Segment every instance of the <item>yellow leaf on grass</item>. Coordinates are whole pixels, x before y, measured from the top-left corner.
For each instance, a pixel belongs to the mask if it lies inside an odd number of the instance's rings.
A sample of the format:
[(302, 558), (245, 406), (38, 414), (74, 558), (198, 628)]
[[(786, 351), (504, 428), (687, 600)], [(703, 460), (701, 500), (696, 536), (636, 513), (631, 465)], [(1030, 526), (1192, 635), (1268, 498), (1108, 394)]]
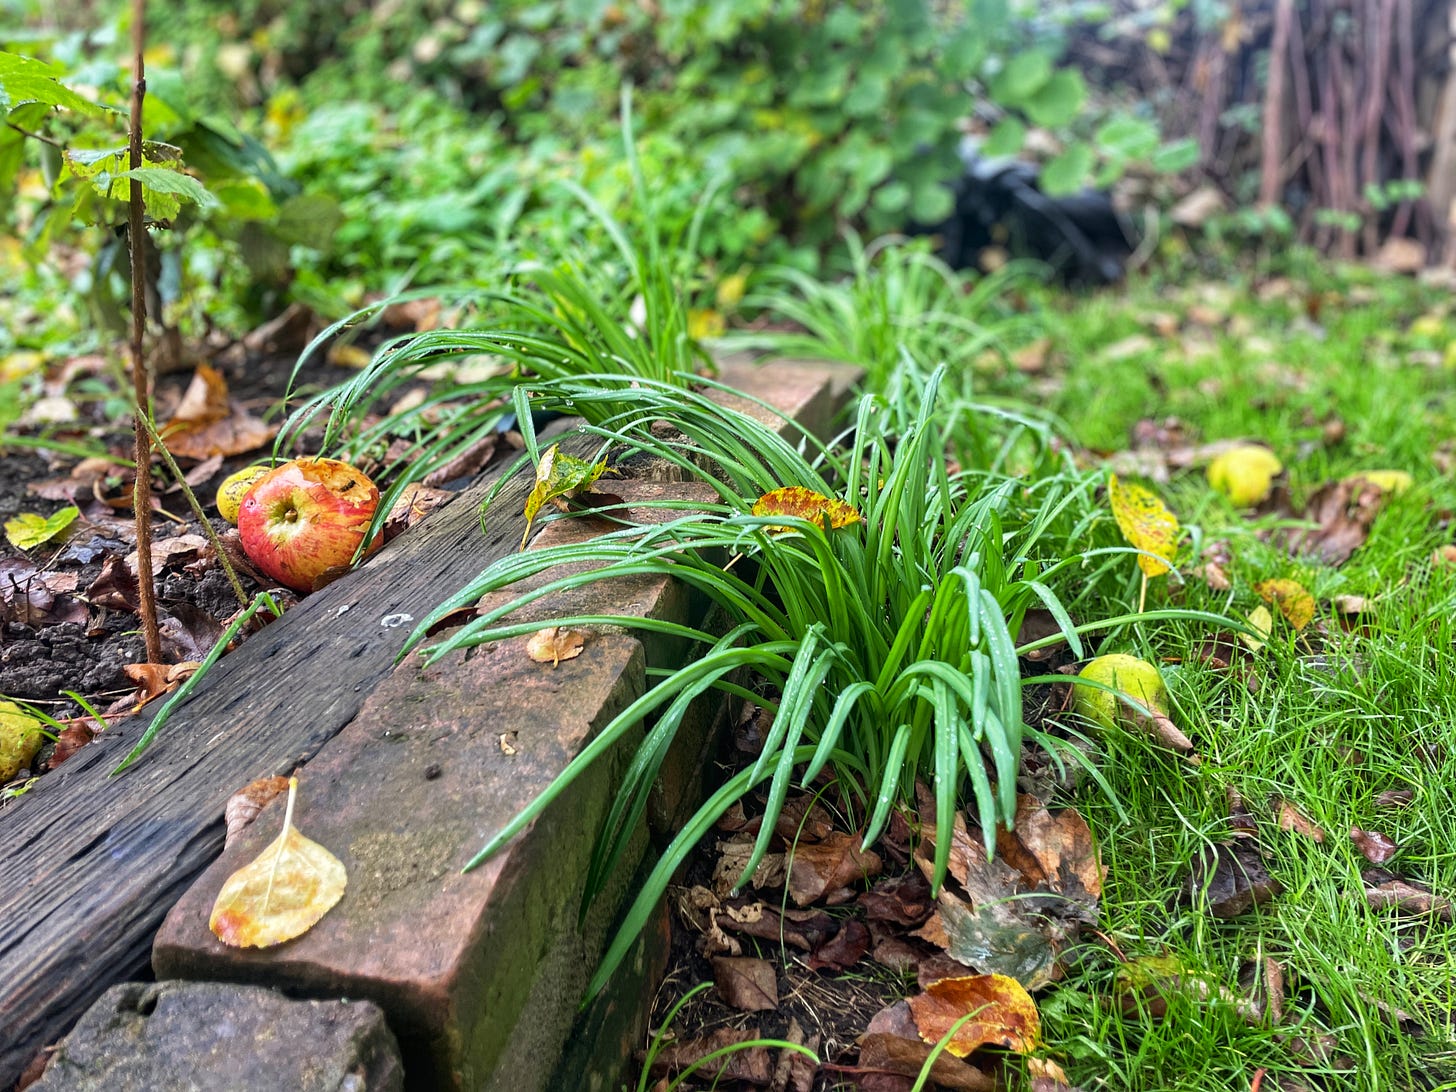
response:
[(300, 834), (292, 823), (298, 780), (290, 777), (287, 804), (282, 832), (253, 862), (229, 876), (215, 902), (208, 926), (223, 943), (237, 947), (265, 947), (279, 944), (303, 934), (341, 899), (348, 881), (344, 865), (325, 848)]
[(937, 1043), (963, 1018), (970, 1016), (952, 1035), (945, 1047), (950, 1053), (963, 1058), (984, 1045), (1000, 1046), (1024, 1053), (1036, 1048), (1040, 1032), (1039, 1014), (1032, 998), (1015, 978), (998, 973), (941, 979), (928, 985), (924, 992), (907, 998), (917, 1030), (926, 1042)]
[(1131, 545), (1143, 552), (1136, 559), (1145, 576), (1151, 578), (1167, 573), (1175, 556), (1180, 535), (1180, 525), (1177, 518), (1154, 493), (1138, 485), (1120, 482), (1115, 474), (1109, 480), (1109, 498), (1112, 511), (1121, 532)]
[(1258, 633), (1257, 637), (1246, 634), (1240, 634), (1239, 639), (1251, 652), (1258, 652), (1267, 642), (1272, 631), (1272, 616), (1266, 606), (1260, 605), (1250, 612), (1247, 620), (1250, 628)]
[(48, 542), (72, 523), (80, 514), (77, 506), (71, 505), (56, 512), (49, 517), (43, 517), (34, 513), (20, 513), (4, 523), (5, 537), (15, 549), (27, 550)]
[[(783, 487), (764, 494), (754, 503), (750, 513), (755, 516), (787, 516), (803, 518), (829, 529), (835, 529), (861, 522), (861, 515), (847, 503), (821, 494), (805, 487)], [(775, 530), (788, 530), (788, 528), (775, 528)]]
[(534, 519), (544, 504), (551, 503), (565, 511), (567, 500), (583, 492), (587, 492), (603, 473), (616, 473), (609, 470), (606, 460), (592, 463), (560, 453), (558, 445), (554, 444), (542, 454), (536, 468), (536, 483), (526, 500), (524, 510), (526, 525), (521, 544), (523, 550), (528, 538)]
[(1312, 621), (1315, 611), (1314, 597), (1299, 582), (1289, 579), (1271, 579), (1256, 584), (1253, 589), (1268, 603), (1275, 605), (1290, 624), (1297, 630), (1302, 630)]

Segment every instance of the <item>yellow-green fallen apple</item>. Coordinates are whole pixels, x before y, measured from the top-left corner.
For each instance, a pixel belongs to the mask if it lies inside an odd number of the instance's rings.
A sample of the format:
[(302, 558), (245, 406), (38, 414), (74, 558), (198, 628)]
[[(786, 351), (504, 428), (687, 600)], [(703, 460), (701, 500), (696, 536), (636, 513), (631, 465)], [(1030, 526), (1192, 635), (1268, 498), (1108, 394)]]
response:
[(378, 488), (366, 475), (346, 463), (327, 458), (302, 458), (283, 463), (257, 480), (242, 501), (238, 522), (243, 550), (256, 567), (268, 577), (297, 591), (308, 592), (316, 587), (321, 577), (346, 569), (365, 537), (380, 499)]
[(245, 468), (227, 477), (219, 488), (216, 495), (216, 506), (220, 515), (231, 524), (237, 525), (243, 500), (256, 481), (270, 471), (271, 467), (264, 465), (254, 465)]

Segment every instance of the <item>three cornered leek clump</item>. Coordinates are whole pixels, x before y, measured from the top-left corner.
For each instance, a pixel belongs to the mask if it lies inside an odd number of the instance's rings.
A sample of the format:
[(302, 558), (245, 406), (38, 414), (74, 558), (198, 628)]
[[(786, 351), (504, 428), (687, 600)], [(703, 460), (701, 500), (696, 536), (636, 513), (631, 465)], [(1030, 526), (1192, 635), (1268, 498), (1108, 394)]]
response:
[[(676, 464), (715, 488), (720, 500), (650, 526), (626, 526), (596, 539), (516, 554), (494, 563), (422, 622), (407, 647), (417, 647), (438, 618), (527, 577), (569, 571), (494, 609), (424, 651), (430, 662), (457, 648), (532, 633), (540, 623), (512, 622), (513, 611), (544, 595), (615, 576), (668, 573), (705, 595), (728, 621), (723, 633), (656, 619), (585, 615), (560, 620), (561, 625), (614, 625), (675, 635), (698, 642), (702, 655), (666, 674), (610, 722), (548, 788), (481, 849), (472, 866), (492, 854), (537, 816), (588, 766), (647, 724), (594, 852), (586, 882), (586, 901), (602, 890), (644, 813), (655, 776), (693, 700), (712, 689), (742, 696), (745, 670), (767, 682), (772, 723), (757, 761), (720, 786), (669, 845), (631, 908), (589, 988), (597, 991), (621, 959), (681, 862), (733, 802), (766, 784), (766, 815), (742, 878), (750, 877), (766, 851), (788, 791), (831, 770), (847, 806), (862, 817), (865, 844), (876, 842), (898, 801), (913, 801), (916, 779), (929, 780), (936, 800), (935, 887), (946, 876), (954, 814), (963, 796), (971, 800), (988, 843), (1012, 820), (1023, 735), (1020, 669), (1014, 637), (1027, 608), (1044, 605), (1080, 657), (1081, 639), (1049, 582), (1081, 558), (1059, 558), (1039, 573), (1038, 542), (1086, 507), (1094, 480), (1067, 470), (1021, 481), (997, 466), (949, 472), (944, 455), (948, 428), (975, 426), (965, 412), (936, 412), (941, 370), (921, 382), (919, 411), (898, 435), (878, 428), (891, 414), (871, 395), (861, 399), (851, 433), (833, 450), (804, 437), (806, 454), (760, 422), (672, 384), (640, 380), (634, 403), (584, 428), (621, 453), (645, 452)], [(863, 520), (836, 529), (796, 516), (750, 514), (759, 496), (792, 485), (857, 507)], [(586, 409), (621, 397), (587, 376), (532, 385), (532, 404)], [(652, 424), (669, 419), (681, 434), (669, 441), (653, 436)], [(597, 566), (586, 573), (566, 568), (584, 561)]]

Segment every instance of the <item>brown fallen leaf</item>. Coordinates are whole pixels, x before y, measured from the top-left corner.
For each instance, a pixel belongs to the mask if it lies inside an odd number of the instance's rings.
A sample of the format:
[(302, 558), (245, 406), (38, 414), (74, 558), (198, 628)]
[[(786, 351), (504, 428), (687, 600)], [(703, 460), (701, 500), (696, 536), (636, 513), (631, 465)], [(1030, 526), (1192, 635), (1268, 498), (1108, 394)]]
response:
[(123, 665), (123, 671), (137, 686), (137, 692), (125, 701), (139, 708), (160, 695), (176, 688), (200, 666), (197, 661), (185, 661), (181, 663), (171, 665), (143, 663)]
[(289, 779), (280, 775), (255, 780), (233, 794), (226, 803), (224, 811), (225, 829), (225, 849), (241, 831), (251, 824), (266, 804), (289, 787)]
[(758, 1046), (729, 1050), (738, 1045), (761, 1037), (757, 1025), (744, 1028), (718, 1028), (709, 1034), (669, 1044), (656, 1055), (649, 1071), (650, 1077), (659, 1078), (679, 1073), (713, 1055), (718, 1056), (696, 1069), (695, 1075), (720, 1087), (726, 1082), (743, 1081), (758, 1087), (767, 1086), (772, 1080), (774, 1066), (768, 1047)]
[(1375, 806), (1385, 808), (1391, 807), (1398, 808), (1407, 806), (1414, 800), (1414, 792), (1409, 789), (1384, 790), (1376, 796)]
[(769, 960), (746, 957), (716, 957), (711, 960), (715, 985), (725, 1004), (741, 1011), (774, 1011), (779, 1007), (776, 966)]
[(1300, 811), (1297, 807), (1287, 800), (1279, 799), (1277, 809), (1277, 822), (1280, 830), (1293, 831), (1311, 839), (1317, 843), (1322, 843), (1325, 836), (1323, 830)]
[(550, 662), (553, 666), (558, 666), (561, 661), (573, 659), (581, 654), (586, 640), (586, 635), (582, 631), (556, 626), (551, 626), (540, 630), (529, 638), (526, 644), (527, 653), (533, 661), (540, 663)]
[(232, 874), (224, 883), (216, 899), (209, 923), (210, 930), (225, 944), (236, 947), (268, 947), (301, 936), (343, 897), (347, 882), (346, 868), (331, 852), (299, 833), (292, 821), (297, 792), (297, 778), (289, 778), (288, 799), (281, 833), (255, 860)]
[(1405, 880), (1396, 879), (1386, 881), (1375, 886), (1367, 886), (1364, 893), (1368, 905), (1374, 910), (1392, 908), (1418, 915), (1432, 914), (1446, 921), (1453, 921), (1453, 905), (1449, 899), (1436, 895), (1425, 888)]
[(797, 846), (788, 861), (788, 892), (795, 904), (803, 907), (863, 879), (871, 879), (879, 874), (882, 868), (881, 858), (873, 851), (861, 849), (858, 838), (843, 832), (833, 832), (822, 843)]
[(1272, 532), (1271, 539), (1296, 556), (1311, 556), (1331, 566), (1340, 566), (1367, 540), (1371, 526), (1384, 500), (1384, 491), (1361, 477), (1326, 483), (1310, 497), (1303, 511), (1286, 513), (1314, 525), (1314, 528), (1294, 528)]
[(812, 970), (828, 970), (841, 971), (852, 967), (869, 953), (871, 938), (868, 928), (860, 921), (852, 919), (845, 923), (832, 937), (814, 949), (806, 959), (805, 964)]
[(139, 609), (139, 589), (136, 574), (122, 558), (113, 555), (105, 559), (98, 577), (88, 586), (85, 594), (88, 602), (107, 609), (134, 612)]
[(1354, 826), (1350, 833), (1351, 839), (1365, 858), (1374, 864), (1380, 865), (1386, 863), (1398, 853), (1399, 847), (1392, 839), (1380, 832), (1366, 831)]
[[(781, 1050), (769, 1088), (769, 1092), (811, 1092), (814, 1077), (817, 1067), (814, 1061), (797, 1051)], [(797, 1019), (790, 1017), (789, 1027), (783, 1038), (785, 1042), (804, 1047), (811, 1052), (818, 1052), (820, 1036), (816, 1034), (807, 1038)]]
[(929, 884), (920, 873), (908, 873), (903, 876), (882, 880), (870, 890), (859, 895), (857, 902), (863, 910), (868, 921), (886, 923), (906, 927), (919, 925), (928, 917), (934, 908)]
[(173, 456), (200, 460), (215, 456), (231, 456), (255, 450), (270, 442), (278, 430), (248, 413), (241, 405), (230, 398), (226, 382), (222, 375), (209, 365), (201, 364), (197, 368), (193, 379), (171, 419), (161, 430), (161, 438)]
[(962, 1059), (984, 1045), (994, 1045), (1025, 1053), (1036, 1047), (1040, 1033), (1040, 1022), (1035, 1003), (1019, 982), (1009, 976), (992, 974), (943, 979), (932, 984), (922, 993), (907, 998), (918, 1032), (927, 1043), (936, 1044), (950, 1032), (946, 1050)]
[[(899, 1001), (875, 1015), (860, 1041), (859, 1070), (898, 1074), (912, 1080), (917, 1079), (934, 1048), (922, 1040), (907, 1002)], [(941, 1051), (931, 1065), (929, 1076), (933, 1086), (958, 1092), (994, 1092), (1000, 1086), (994, 1077), (946, 1051)]]
[(97, 733), (91, 723), (74, 723), (57, 734), (55, 746), (48, 761), (47, 768), (52, 771), (92, 740)]
[(1216, 918), (1225, 919), (1238, 916), (1270, 900), (1283, 891), (1282, 885), (1268, 874), (1256, 847), (1248, 839), (1203, 847), (1194, 859), (1190, 875), (1183, 885), (1182, 896), (1184, 901), (1206, 899), (1209, 912)]

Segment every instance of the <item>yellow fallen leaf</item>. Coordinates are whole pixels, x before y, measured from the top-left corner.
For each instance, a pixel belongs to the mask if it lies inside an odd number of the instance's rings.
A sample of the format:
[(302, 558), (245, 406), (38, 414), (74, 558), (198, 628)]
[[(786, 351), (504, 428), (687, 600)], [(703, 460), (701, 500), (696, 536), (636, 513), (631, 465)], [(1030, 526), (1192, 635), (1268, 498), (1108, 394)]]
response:
[(945, 1048), (953, 1055), (964, 1058), (983, 1045), (1001, 1046), (1024, 1053), (1036, 1048), (1040, 1032), (1040, 1019), (1034, 1001), (1016, 979), (1005, 975), (991, 974), (941, 979), (928, 985), (924, 992), (907, 998), (917, 1030), (926, 1042), (937, 1043), (963, 1018), (970, 1016), (951, 1036)]
[(1253, 589), (1268, 603), (1275, 605), (1290, 624), (1297, 630), (1302, 630), (1312, 621), (1315, 611), (1315, 602), (1312, 595), (1299, 582), (1289, 579), (1271, 579), (1256, 584)]
[[(788, 516), (802, 518), (830, 529), (836, 529), (861, 522), (861, 516), (853, 507), (842, 501), (823, 495), (805, 487), (783, 487), (764, 494), (752, 505), (751, 514), (755, 516)], [(788, 528), (773, 528), (773, 530), (788, 530)]]
[(208, 925), (221, 942), (236, 947), (268, 947), (301, 936), (343, 897), (347, 882), (346, 868), (330, 851), (300, 834), (292, 822), (298, 778), (290, 778), (282, 833), (254, 861), (230, 875), (218, 894)]
[(554, 444), (541, 455), (536, 467), (536, 483), (526, 500), (523, 513), (527, 522), (520, 547), (524, 550), (534, 520), (543, 505), (549, 502), (562, 510), (566, 509), (566, 501), (590, 489), (603, 473), (616, 473), (609, 469), (605, 460), (593, 463), (560, 453), (558, 445)]
[(1130, 544), (1142, 552), (1136, 559), (1145, 576), (1151, 578), (1167, 573), (1176, 554), (1180, 531), (1179, 520), (1154, 493), (1138, 485), (1120, 482), (1115, 474), (1109, 480), (1109, 498), (1112, 511), (1121, 532)]
[(1260, 635), (1256, 637), (1246, 634), (1239, 634), (1239, 640), (1252, 652), (1258, 652), (1267, 642), (1272, 631), (1272, 616), (1267, 607), (1260, 605), (1250, 612), (1247, 620), (1250, 628)]
[(1355, 479), (1362, 479), (1377, 487), (1383, 492), (1398, 496), (1407, 491), (1413, 484), (1412, 475), (1405, 471), (1376, 469), (1360, 471), (1348, 477)]
[(56, 512), (49, 517), (43, 517), (34, 513), (19, 513), (3, 525), (7, 541), (17, 549), (27, 550), (48, 542), (71, 524), (80, 515), (79, 510), (74, 504)]

